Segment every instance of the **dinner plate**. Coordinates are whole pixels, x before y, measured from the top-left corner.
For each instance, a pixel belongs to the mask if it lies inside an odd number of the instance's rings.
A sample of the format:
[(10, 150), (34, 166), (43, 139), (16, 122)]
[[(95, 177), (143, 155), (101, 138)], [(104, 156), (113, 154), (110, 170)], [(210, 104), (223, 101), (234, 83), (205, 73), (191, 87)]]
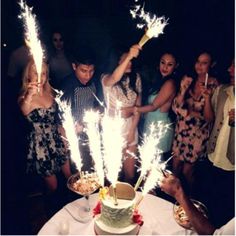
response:
[[(182, 206), (177, 202), (174, 205), (173, 210), (173, 214), (176, 221), (179, 225), (187, 229), (193, 229), (193, 228)], [(191, 200), (198, 210), (203, 213), (203, 214), (207, 219), (207, 210), (206, 206), (202, 203), (196, 200), (192, 199)]]

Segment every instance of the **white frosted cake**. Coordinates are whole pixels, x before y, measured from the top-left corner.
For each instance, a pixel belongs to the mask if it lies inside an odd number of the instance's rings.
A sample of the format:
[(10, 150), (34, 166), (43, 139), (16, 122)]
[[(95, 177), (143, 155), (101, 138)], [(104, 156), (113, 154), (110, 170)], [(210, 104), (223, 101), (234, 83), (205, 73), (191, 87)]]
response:
[(94, 225), (95, 229), (95, 233), (99, 235), (106, 235), (110, 234), (111, 235), (115, 234), (120, 235), (134, 235), (138, 234), (140, 226), (136, 223), (133, 222), (134, 204), (135, 196), (135, 192), (132, 186), (126, 183), (117, 183), (116, 187), (117, 191), (117, 200), (118, 204), (116, 205), (114, 204), (113, 191), (111, 186), (109, 189), (109, 194), (101, 202), (101, 213), (95, 217), (95, 223)]

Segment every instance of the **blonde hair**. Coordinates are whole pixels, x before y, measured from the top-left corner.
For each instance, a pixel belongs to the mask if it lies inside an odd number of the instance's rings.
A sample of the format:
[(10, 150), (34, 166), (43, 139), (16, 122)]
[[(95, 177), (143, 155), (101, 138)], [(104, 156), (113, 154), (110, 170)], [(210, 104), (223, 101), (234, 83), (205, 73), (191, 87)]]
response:
[[(31, 59), (26, 66), (23, 73), (22, 80), (22, 86), (20, 94), (23, 96), (24, 96), (28, 88), (29, 78), (29, 72), (32, 66), (36, 64), (35, 63), (33, 59)], [(43, 64), (45, 66), (46, 70), (46, 81), (44, 87), (45, 85), (45, 89), (51, 92), (52, 92), (52, 89), (49, 83), (49, 69), (47, 63), (44, 61), (43, 60), (42, 66), (43, 68)]]

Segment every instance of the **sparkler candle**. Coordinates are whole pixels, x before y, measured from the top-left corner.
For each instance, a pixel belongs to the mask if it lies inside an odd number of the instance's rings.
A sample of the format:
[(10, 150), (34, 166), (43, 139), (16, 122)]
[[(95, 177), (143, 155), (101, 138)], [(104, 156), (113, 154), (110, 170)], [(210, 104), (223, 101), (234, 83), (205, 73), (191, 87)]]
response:
[[(110, 181), (114, 189), (115, 190), (119, 172), (120, 172), (122, 164), (123, 149), (125, 144), (125, 140), (121, 132), (122, 132), (123, 120), (122, 118), (118, 116), (112, 117), (105, 113), (103, 118), (102, 119), (101, 123), (102, 127), (102, 133), (103, 151), (103, 155), (105, 167), (105, 171), (107, 179)], [(114, 196), (114, 200), (116, 204), (116, 196)], [(116, 193), (116, 191), (113, 192)]]
[(74, 121), (71, 110), (71, 106), (64, 101), (61, 101), (60, 98), (62, 96), (62, 92), (59, 97), (58, 95), (56, 98), (56, 102), (58, 103), (59, 107), (62, 112), (63, 123), (63, 127), (64, 127), (71, 154), (71, 158), (73, 162), (74, 162), (77, 169), (80, 173), (80, 177), (81, 175), (82, 161), (81, 159), (78, 142), (77, 134), (76, 134)]
[[(19, 18), (23, 20), (24, 28), (25, 41), (27, 45), (30, 49), (30, 52), (32, 55), (35, 63), (38, 76), (38, 80), (37, 81), (38, 85), (40, 84), (41, 80), (41, 76), (42, 64), (44, 56), (44, 53), (42, 48), (41, 43), (38, 37), (38, 32), (39, 30), (36, 21), (36, 17), (33, 13), (32, 15), (32, 9), (34, 8), (29, 8), (26, 3), (21, 0), (19, 3), (20, 6), (22, 11), (20, 15), (19, 14)], [(38, 93), (40, 89), (38, 87)]]
[(152, 164), (152, 163), (157, 156), (160, 156), (160, 151), (157, 146), (160, 140), (163, 136), (167, 130), (169, 125), (167, 124), (163, 124), (163, 122), (158, 122), (155, 126), (152, 122), (151, 124), (149, 130), (150, 128), (150, 132), (148, 135), (144, 133), (144, 139), (142, 145), (138, 147), (140, 155), (141, 163), (141, 171), (140, 176), (135, 186), (135, 191), (137, 190), (147, 172), (150, 168)]
[(208, 80), (208, 73), (206, 73), (205, 80), (205, 88), (207, 88)]
[(143, 187), (142, 191), (142, 195), (135, 205), (135, 208), (137, 208), (143, 199), (146, 194), (151, 190), (156, 187), (159, 180), (163, 178), (163, 175), (160, 168), (158, 167), (159, 163), (159, 160), (155, 160), (152, 165), (149, 172)]
[(166, 18), (164, 16), (160, 17), (157, 17), (154, 13), (152, 17), (150, 13), (146, 13), (143, 8), (139, 5), (137, 5), (134, 10), (130, 10), (130, 12), (133, 18), (139, 18), (145, 22), (144, 24), (138, 24), (137, 27), (140, 28), (147, 27), (147, 31), (146, 32), (141, 39), (138, 44), (142, 47), (147, 41), (153, 37), (157, 37), (161, 34), (163, 34), (163, 30), (164, 28), (168, 23), (168, 19), (164, 19)]
[(83, 119), (86, 124), (86, 132), (88, 136), (90, 149), (90, 152), (95, 164), (95, 169), (97, 173), (100, 183), (100, 184), (103, 188), (104, 185), (104, 167), (103, 158), (101, 150), (102, 145), (101, 144), (101, 138), (100, 134), (99, 125), (100, 115), (98, 111), (94, 111), (90, 110), (92, 111), (86, 111)]

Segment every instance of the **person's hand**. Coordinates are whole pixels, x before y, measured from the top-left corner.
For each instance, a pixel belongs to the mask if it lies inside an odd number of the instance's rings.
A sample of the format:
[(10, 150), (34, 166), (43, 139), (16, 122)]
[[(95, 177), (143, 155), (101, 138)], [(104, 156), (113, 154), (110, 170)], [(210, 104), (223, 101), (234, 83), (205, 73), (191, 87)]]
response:
[(64, 130), (63, 126), (60, 125), (58, 128), (58, 131), (61, 136), (63, 142), (66, 149), (69, 149), (69, 143), (66, 137), (65, 128)]
[(206, 99), (210, 99), (213, 93), (213, 90), (211, 86), (209, 86), (205, 87), (204, 83), (200, 83), (199, 85), (202, 96)]
[(38, 89), (40, 89), (42, 87), (40, 83), (36, 82), (30, 82), (29, 84), (28, 82), (27, 91), (26, 95), (31, 98), (33, 96), (38, 93)]
[(121, 117), (126, 118), (127, 118), (134, 114), (135, 107), (133, 106), (131, 107), (123, 107), (120, 109), (121, 115)]
[(184, 94), (187, 90), (191, 84), (193, 80), (192, 78), (185, 75), (181, 81), (180, 88), (181, 95), (182, 94)]
[(182, 192), (182, 188), (180, 180), (172, 174), (168, 173), (165, 173), (166, 177), (163, 178), (159, 184), (161, 189), (161, 190), (173, 197), (176, 198), (176, 196), (181, 190)]
[(133, 45), (130, 49), (128, 53), (128, 56), (131, 60), (133, 58), (137, 58), (141, 49), (141, 48), (138, 44), (134, 44), (136, 45)]

